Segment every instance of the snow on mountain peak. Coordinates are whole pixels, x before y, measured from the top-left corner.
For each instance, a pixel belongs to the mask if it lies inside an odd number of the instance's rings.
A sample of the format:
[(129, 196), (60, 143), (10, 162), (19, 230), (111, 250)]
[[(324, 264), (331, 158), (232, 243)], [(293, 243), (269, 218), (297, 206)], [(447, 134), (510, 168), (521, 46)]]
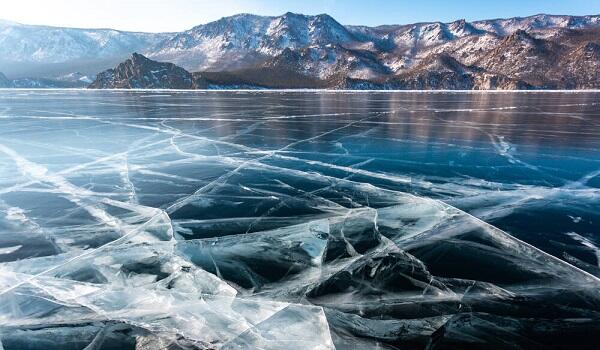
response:
[(270, 57), (280, 54), (286, 48), (296, 49), (316, 45), (324, 45), (330, 43), (346, 43), (356, 40), (349, 31), (330, 16), (325, 14), (310, 16), (288, 12), (280, 16), (271, 17), (243, 14), (222, 18), (217, 21), (197, 26), (187, 31), (178, 34), (171, 39), (164, 42), (155, 50), (147, 52), (148, 56), (154, 59), (171, 61), (181, 65), (185, 68), (195, 70), (218, 69), (223, 68), (219, 59), (227, 55), (230, 60), (229, 64), (251, 65), (262, 56)]
[(110, 57), (127, 55), (135, 50), (142, 50), (154, 45), (168, 36), (170, 34), (158, 34), (125, 32), (109, 29), (81, 29), (17, 24), (10, 22), (2, 21), (0, 27), (0, 49), (2, 53), (2, 61), (9, 62), (32, 62), (55, 63), (65, 62), (82, 59), (95, 59), (99, 57)]
[(15, 76), (13, 67), (37, 67), (37, 72), (46, 72), (48, 65), (61, 65), (72, 70), (59, 72), (55, 77), (78, 70), (92, 75), (125, 59), (133, 52), (139, 52), (154, 60), (174, 63), (190, 71), (221, 71), (253, 68), (283, 54), (285, 50), (306, 50), (302, 60), (303, 70), (323, 76), (333, 75), (337, 68), (353, 77), (378, 76), (390, 71), (396, 73), (411, 68), (429, 54), (452, 50), (461, 63), (474, 64), (481, 51), (498, 44), (501, 39), (521, 30), (537, 38), (556, 37), (561, 29), (600, 27), (600, 16), (556, 16), (543, 14), (532, 16), (469, 22), (463, 19), (448, 23), (436, 22), (373, 27), (359, 26), (344, 26), (327, 14), (307, 15), (288, 12), (280, 16), (261, 16), (250, 14), (238, 14), (197, 26), (183, 32), (155, 34), (126, 32), (110, 29), (81, 29), (23, 25), (0, 20), (0, 52), (4, 53), (0, 61), (0, 70)]

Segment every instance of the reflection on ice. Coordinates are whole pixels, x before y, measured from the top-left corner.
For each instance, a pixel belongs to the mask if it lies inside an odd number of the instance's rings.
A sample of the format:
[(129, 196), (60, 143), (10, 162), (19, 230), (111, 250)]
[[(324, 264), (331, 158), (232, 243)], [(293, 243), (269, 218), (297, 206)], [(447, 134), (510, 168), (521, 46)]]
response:
[[(511, 135), (518, 147), (499, 134), (512, 125), (506, 121), (485, 119), (486, 113), (508, 119), (507, 113), (530, 111), (525, 100), (505, 101), (509, 109), (475, 96), (436, 95), (426, 100), (406, 100), (410, 95), (282, 93), (176, 93), (168, 97), (143, 93), (99, 92), (16, 96), (14, 92), (2, 92), (0, 99), (8, 106), (1, 117), (5, 127), (0, 133), (0, 340), (3, 349), (328, 349), (569, 348), (577, 338), (577, 346), (592, 348), (600, 331), (600, 282), (598, 274), (597, 222), (599, 204), (598, 157), (586, 149), (597, 149), (597, 140), (576, 139), (559, 153), (531, 158), (525, 149), (542, 144), (559, 129), (527, 127), (528, 133)], [(569, 170), (556, 169), (556, 158), (575, 165)], [(464, 123), (452, 113), (466, 113), (473, 119)], [(511, 229), (519, 239), (484, 221)], [(537, 233), (547, 231), (550, 242), (540, 242)], [(596, 136), (600, 128), (592, 119), (589, 132)], [(411, 133), (403, 139), (401, 129), (410, 127)], [(42, 99), (33, 112), (31, 99)], [(463, 123), (460, 132), (448, 123)], [(543, 95), (548, 104), (557, 96)], [(539, 220), (548, 220), (556, 232)], [(443, 133), (426, 139), (428, 133)], [(539, 143), (526, 142), (536, 136)]]

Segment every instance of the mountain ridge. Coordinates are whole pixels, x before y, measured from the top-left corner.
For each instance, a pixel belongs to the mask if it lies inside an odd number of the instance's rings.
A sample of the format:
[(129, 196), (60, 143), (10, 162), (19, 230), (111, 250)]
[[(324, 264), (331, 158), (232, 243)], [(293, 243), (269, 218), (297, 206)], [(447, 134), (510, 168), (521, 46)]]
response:
[[(347, 88), (366, 86), (385, 88), (405, 88), (422, 86), (428, 88), (503, 88), (511, 86), (538, 88), (596, 88), (599, 62), (593, 47), (600, 42), (600, 15), (578, 16), (537, 14), (532, 16), (473, 21), (427, 22), (400, 25), (362, 26), (343, 25), (327, 14), (307, 15), (288, 12), (280, 16), (262, 16), (250, 14), (237, 14), (175, 33), (146, 33), (119, 31), (108, 29), (80, 29), (0, 23), (0, 49), (7, 53), (0, 60), (0, 70), (12, 79), (36, 78), (55, 79), (77, 72), (85, 76), (93, 76), (99, 72), (115, 68), (135, 51), (154, 61), (173, 63), (188, 71), (231, 83), (258, 80), (260, 72), (278, 81), (275, 85), (285, 87), (283, 78), (288, 75), (296, 88), (298, 82), (314, 87)], [(454, 59), (463, 72), (449, 70), (436, 56), (447, 63)]]

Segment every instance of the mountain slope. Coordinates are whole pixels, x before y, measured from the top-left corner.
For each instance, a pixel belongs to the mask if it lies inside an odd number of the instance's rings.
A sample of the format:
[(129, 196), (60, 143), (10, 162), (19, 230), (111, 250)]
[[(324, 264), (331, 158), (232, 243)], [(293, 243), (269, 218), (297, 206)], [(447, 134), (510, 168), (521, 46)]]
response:
[(565, 69), (566, 73), (561, 76), (563, 79), (563, 87), (569, 89), (575, 89), (598, 88), (600, 80), (600, 45), (596, 42), (587, 42), (565, 56), (561, 60), (559, 65)]
[(14, 78), (29, 76), (35, 74), (45, 77), (62, 75), (73, 72), (70, 67), (81, 70), (86, 74), (95, 74), (99, 71), (98, 67), (112, 66), (136, 51), (144, 51), (170, 36), (171, 34), (159, 34), (127, 32), (110, 29), (87, 29), (52, 27), (48, 26), (26, 25), (12, 22), (0, 21), (0, 70), (10, 72), (10, 76)]
[(184, 32), (169, 34), (153, 34), (122, 32), (102, 29), (92, 30), (30, 26), (0, 22), (0, 47), (10, 51), (0, 63), (0, 69), (13, 79), (19, 77), (24, 81), (59, 81), (83, 84), (68, 77), (95, 75), (98, 71), (114, 67), (133, 52), (139, 52), (153, 60), (173, 63), (194, 74), (181, 79), (184, 73), (173, 68), (166, 68), (166, 77), (152, 75), (152, 70), (122, 71), (118, 67), (101, 75), (97, 81), (101, 86), (138, 87), (175, 87), (179, 88), (236, 86), (253, 87), (284, 87), (464, 89), (551, 88), (600, 88), (597, 48), (600, 43), (600, 16), (562, 16), (540, 15), (520, 18), (498, 19), (470, 22), (460, 20), (448, 23), (437, 22), (373, 27), (342, 25), (326, 14), (311, 16), (287, 13), (281, 16), (271, 17), (241, 14), (198, 26)]
[[(576, 67), (576, 60), (564, 62), (563, 57), (575, 46), (587, 45), (581, 39), (575, 44), (564, 45), (564, 38), (576, 32), (587, 32), (592, 43), (599, 38), (595, 33), (600, 24), (600, 16), (560, 16), (538, 15), (530, 17), (472, 22), (461, 20), (449, 23), (422, 23), (411, 25), (374, 27), (347, 26), (343, 29), (328, 16), (306, 16), (289, 13), (278, 17), (263, 17), (248, 15), (228, 17), (208, 25), (196, 27), (185, 35), (192, 35), (195, 39), (185, 42), (185, 47), (179, 47), (168, 41), (163, 42), (171, 57), (150, 52), (150, 56), (169, 60), (173, 57), (187, 69), (236, 72), (228, 75), (228, 82), (235, 86), (235, 77), (247, 83), (247, 77), (261, 71), (266, 76), (280, 76), (287, 71), (294, 82), (291, 86), (297, 87), (296, 82), (301, 81), (305, 84), (312, 78), (320, 83), (307, 85), (346, 88), (361, 87), (431, 89), (497, 89), (599, 87), (599, 82), (576, 73), (575, 67), (570, 73), (560, 66)], [(585, 66), (590, 76), (594, 77), (595, 62), (590, 58)], [(333, 35), (307, 36), (314, 31), (315, 22), (319, 24), (320, 32), (337, 34)], [(452, 71), (451, 67), (469, 67)], [(586, 79), (586, 83), (577, 83), (581, 79)]]
[(196, 70), (222, 70), (249, 67), (265, 58), (279, 55), (285, 48), (296, 49), (312, 46), (319, 46), (333, 44), (346, 44), (355, 40), (352, 34), (343, 26), (327, 15), (307, 16), (291, 13), (276, 17), (270, 17), (242, 14), (223, 18), (217, 21), (198, 26), (178, 34), (162, 43), (147, 53), (149, 58), (171, 61), (187, 69)]
[(522, 30), (518, 30), (508, 36), (479, 60), (477, 64), (489, 71), (496, 72), (516, 78), (525, 80), (535, 85), (542, 86), (549, 80), (548, 74), (548, 67), (555, 65), (561, 53), (561, 48), (559, 44), (551, 41), (536, 38)]

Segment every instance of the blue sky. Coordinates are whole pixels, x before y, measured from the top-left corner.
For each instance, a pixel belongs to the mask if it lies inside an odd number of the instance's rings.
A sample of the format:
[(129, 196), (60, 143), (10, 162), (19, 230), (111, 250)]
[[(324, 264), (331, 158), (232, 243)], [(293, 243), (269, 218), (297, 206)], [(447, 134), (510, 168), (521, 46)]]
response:
[(461, 1), (441, 0), (373, 0), (369, 1), (347, 0), (150, 0), (3, 0), (0, 18), (30, 24), (40, 24), (77, 27), (107, 27), (124, 30), (153, 31), (179, 31), (226, 16), (242, 12), (266, 15), (278, 15), (288, 11), (310, 14), (328, 13), (344, 24), (361, 24), (368, 25), (391, 24), (403, 24), (424, 21), (450, 21), (462, 18), (469, 20), (503, 17), (524, 16), (539, 13), (564, 14), (600, 14), (600, 0), (565, 0), (561, 1), (547, 0), (465, 0)]

